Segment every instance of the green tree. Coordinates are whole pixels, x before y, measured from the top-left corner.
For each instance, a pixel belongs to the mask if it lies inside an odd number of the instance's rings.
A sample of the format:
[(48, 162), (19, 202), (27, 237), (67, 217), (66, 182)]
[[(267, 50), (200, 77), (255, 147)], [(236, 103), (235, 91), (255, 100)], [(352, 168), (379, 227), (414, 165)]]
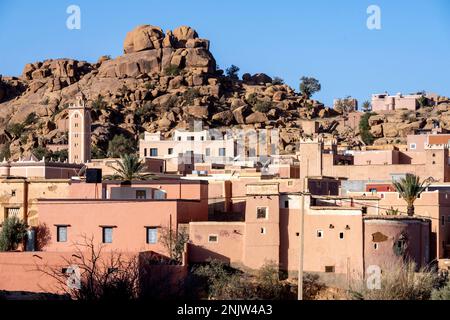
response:
[(300, 79), (301, 80), (300, 87), (300, 91), (302, 95), (309, 99), (313, 94), (318, 92), (321, 90), (321, 86), (320, 82), (316, 79), (312, 77), (305, 77), (305, 76)]
[(144, 172), (145, 168), (144, 164), (136, 155), (132, 154), (126, 154), (121, 157), (121, 160), (117, 162), (117, 166), (111, 166), (115, 170), (115, 174), (111, 177), (114, 179), (118, 179), (126, 181), (141, 180), (145, 180), (150, 178), (152, 176), (149, 174)]
[(233, 80), (238, 80), (239, 78), (238, 73), (240, 70), (240, 68), (234, 65), (231, 65), (230, 67), (226, 69), (226, 73), (227, 77), (228, 77)]
[(114, 158), (118, 158), (122, 155), (126, 154), (130, 154), (134, 152), (135, 151), (129, 139), (125, 138), (125, 136), (121, 135), (115, 135), (111, 141), (109, 141), (108, 146), (107, 156), (110, 157)]
[(398, 181), (394, 181), (393, 184), (400, 196), (402, 198), (406, 201), (407, 205), (407, 212), (408, 216), (414, 216), (414, 210), (415, 212), (414, 203), (416, 200), (425, 190), (429, 185), (426, 181), (420, 182), (420, 178), (418, 176), (411, 174), (407, 174), (406, 176)]
[(373, 113), (368, 112), (370, 113), (366, 113), (362, 116), (359, 124), (360, 134), (362, 141), (367, 145), (372, 145), (375, 139), (370, 131), (369, 118), (372, 116), (377, 114)]
[(28, 226), (25, 222), (21, 222), (16, 216), (7, 218), (3, 221), (2, 228), (0, 232), (0, 251), (9, 251), (16, 250), (18, 246), (26, 237)]

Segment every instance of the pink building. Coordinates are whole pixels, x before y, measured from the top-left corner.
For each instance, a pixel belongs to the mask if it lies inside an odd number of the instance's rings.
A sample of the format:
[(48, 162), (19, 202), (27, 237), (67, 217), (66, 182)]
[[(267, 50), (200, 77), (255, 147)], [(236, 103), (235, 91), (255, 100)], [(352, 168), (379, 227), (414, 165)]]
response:
[(423, 96), (420, 94), (403, 95), (400, 93), (394, 96), (391, 96), (386, 93), (384, 94), (376, 94), (372, 95), (372, 99), (371, 103), (372, 107), (372, 111), (376, 112), (385, 111), (391, 111), (395, 110), (406, 109), (414, 111), (419, 107), (419, 99)]

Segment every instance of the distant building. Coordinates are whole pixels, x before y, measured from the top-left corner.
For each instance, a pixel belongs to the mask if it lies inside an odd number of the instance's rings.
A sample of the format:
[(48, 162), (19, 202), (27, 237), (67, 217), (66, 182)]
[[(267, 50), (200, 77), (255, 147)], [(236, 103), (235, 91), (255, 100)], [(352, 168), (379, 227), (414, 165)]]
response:
[[(404, 95), (400, 93), (394, 95), (390, 95), (386, 93), (381, 94), (373, 94), (371, 103), (372, 107), (372, 111), (376, 112), (385, 111), (391, 111), (405, 109), (413, 111), (417, 110), (420, 105), (418, 100), (424, 96), (421, 94), (414, 94)], [(435, 103), (431, 100), (428, 100), (432, 103)]]

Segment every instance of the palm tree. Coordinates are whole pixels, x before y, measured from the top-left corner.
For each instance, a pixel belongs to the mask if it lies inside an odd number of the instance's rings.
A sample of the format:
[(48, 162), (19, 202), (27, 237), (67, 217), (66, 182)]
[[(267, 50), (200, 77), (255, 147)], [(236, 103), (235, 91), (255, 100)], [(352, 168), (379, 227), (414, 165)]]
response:
[(417, 198), (422, 194), (429, 185), (426, 181), (421, 182), (418, 176), (411, 174), (407, 174), (406, 176), (398, 181), (393, 182), (393, 184), (400, 196), (406, 201), (407, 205), (407, 212), (408, 216), (414, 216), (414, 203)]
[(144, 180), (149, 179), (152, 175), (144, 172), (145, 165), (136, 155), (132, 154), (126, 154), (121, 157), (121, 161), (117, 161), (117, 166), (110, 166), (117, 172), (110, 178), (114, 179), (118, 179), (126, 181), (140, 180)]

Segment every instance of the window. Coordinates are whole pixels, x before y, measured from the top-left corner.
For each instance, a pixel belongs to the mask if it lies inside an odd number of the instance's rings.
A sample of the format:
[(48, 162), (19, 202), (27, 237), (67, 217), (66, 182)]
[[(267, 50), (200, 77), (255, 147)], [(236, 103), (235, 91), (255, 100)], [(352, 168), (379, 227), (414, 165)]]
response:
[(226, 156), (226, 149), (224, 148), (219, 148), (219, 156), (224, 157)]
[(211, 243), (217, 243), (218, 241), (218, 235), (209, 235), (208, 238), (208, 242)]
[(67, 226), (57, 226), (57, 242), (67, 242)]
[(340, 240), (344, 239), (344, 233), (342, 232), (340, 232), (339, 237), (339, 239), (342, 239)]
[(319, 238), (323, 238), (324, 235), (323, 230), (317, 230), (316, 233), (316, 237)]
[(178, 137), (178, 141), (181, 141), (181, 137)]
[(75, 114), (74, 117), (77, 118), (78, 118), (78, 114)]
[(289, 208), (289, 200), (285, 200), (284, 203), (284, 208)]
[(19, 215), (20, 208), (6, 208), (5, 218), (18, 217)]
[(260, 233), (262, 234), (266, 234), (266, 227), (265, 229), (264, 227), (260, 229)]
[(156, 244), (157, 242), (157, 228), (155, 227), (147, 227), (146, 230), (146, 243), (149, 244)]
[(288, 181), (288, 186), (292, 186), (293, 185), (293, 181)]
[(205, 151), (205, 156), (210, 156), (210, 148), (206, 148)]
[(445, 216), (441, 216), (441, 225), (444, 226), (445, 226)]
[(267, 219), (267, 209), (269, 208), (265, 207), (258, 207), (257, 210), (257, 219)]
[(417, 147), (416, 143), (411, 143), (410, 145), (410, 149), (413, 150), (415, 150)]
[(204, 136), (201, 136), (201, 141), (204, 141)]
[(136, 199), (140, 199), (142, 200), (147, 198), (146, 195), (146, 191), (144, 190), (136, 190)]
[(73, 125), (77, 128), (78, 127), (78, 123), (76, 123)]
[(150, 155), (151, 157), (155, 157), (158, 156), (158, 149), (156, 148), (150, 148)]
[(189, 141), (194, 141), (194, 136), (188, 136), (187, 139)]
[(296, 234), (296, 237), (299, 237), (300, 235), (300, 233), (298, 231)]
[(147, 148), (144, 148), (144, 157), (147, 157)]
[(102, 242), (105, 243), (112, 243), (113, 239), (113, 228), (111, 227), (102, 227)]
[(374, 249), (377, 250), (379, 249), (379, 244), (377, 243), (374, 244)]
[(173, 148), (168, 148), (168, 154), (171, 155), (173, 154)]
[(335, 271), (335, 266), (325, 266), (325, 273), (334, 273)]
[(367, 207), (362, 207), (362, 214), (365, 215), (367, 214)]

